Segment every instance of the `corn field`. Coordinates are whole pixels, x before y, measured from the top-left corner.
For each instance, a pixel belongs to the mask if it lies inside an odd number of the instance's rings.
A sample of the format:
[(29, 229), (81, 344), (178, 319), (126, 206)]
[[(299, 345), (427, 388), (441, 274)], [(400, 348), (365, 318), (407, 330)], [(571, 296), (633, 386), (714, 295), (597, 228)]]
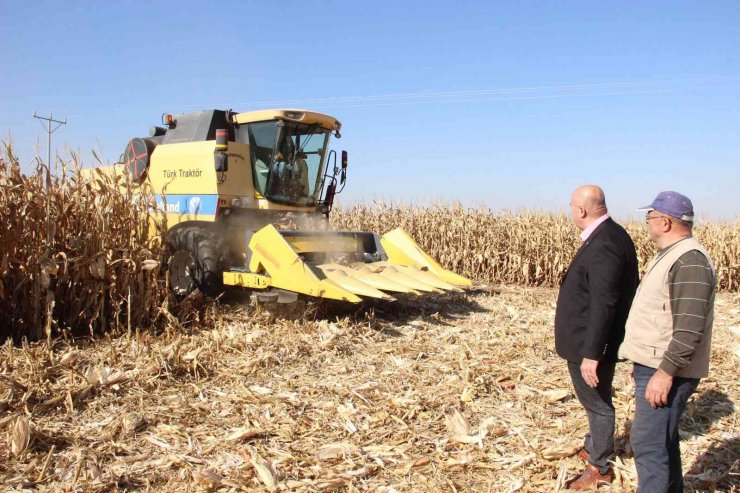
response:
[[(290, 320), (261, 309), (228, 304), (212, 309), (207, 330), (143, 330), (121, 337), (87, 339), (84, 344), (66, 336), (81, 332), (124, 331), (179, 323), (170, 312), (162, 265), (166, 255), (147, 226), (157, 205), (149, 192), (136, 194), (113, 177), (80, 175), (76, 159), (53, 174), (39, 162), (31, 176), (23, 175), (9, 145), (0, 154), (0, 337), (43, 339), (35, 344), (0, 343), (0, 482), (3, 491), (237, 491), (508, 491), (559, 491), (584, 467), (577, 454), (585, 424), (582, 408), (572, 393), (566, 367), (554, 351), (552, 320), (557, 289), (498, 286), (453, 296), (407, 297), (344, 317)], [(482, 283), (556, 286), (578, 244), (576, 230), (567, 216), (542, 212), (500, 212), (451, 204), (426, 207), (373, 204), (334, 210), (333, 227), (383, 233), (400, 225), (445, 266)], [(714, 256), (723, 293), (718, 294), (711, 375), (690, 400), (682, 424), (682, 458), (690, 491), (737, 491), (737, 363), (740, 320), (738, 278), (739, 224), (713, 223), (697, 227), (696, 234)], [(613, 394), (617, 415), (615, 483), (605, 491), (634, 491), (637, 481), (628, 433), (635, 406), (628, 365), (618, 366)], [(641, 223), (628, 224), (643, 266), (655, 254)]]
[(10, 144), (6, 143), (0, 158), (0, 306), (0, 339), (27, 337), (33, 340), (71, 332), (150, 327), (158, 316), (166, 294), (160, 272), (162, 249), (150, 243), (148, 223), (154, 200), (150, 194), (133, 195), (120, 179), (98, 175), (95, 180), (81, 178), (75, 156), (54, 173), (39, 161), (31, 176), (23, 176)]
[[(332, 217), (333, 226), (338, 229), (372, 231), (382, 233), (401, 226), (417, 241), (420, 247), (447, 268), (481, 283), (556, 287), (579, 245), (577, 231), (570, 218), (564, 214), (528, 211), (498, 212), (482, 207), (467, 209), (458, 204), (445, 204), (422, 207), (377, 203), (370, 205), (362, 204), (347, 208), (336, 207)], [(695, 226), (694, 235), (709, 251), (716, 266), (719, 290), (740, 291), (740, 223), (714, 222)], [(656, 253), (656, 248), (648, 237), (643, 223), (629, 222), (625, 226), (635, 243), (641, 271)]]
[[(148, 225), (154, 221), (156, 204), (151, 192), (134, 193), (124, 178), (96, 174), (91, 178), (83, 178), (75, 155), (53, 172), (39, 161), (31, 176), (24, 176), (8, 142), (0, 154), (0, 300), (0, 339), (26, 337), (33, 340), (69, 332), (116, 330), (149, 327), (159, 319), (173, 320), (167, 308), (167, 291), (162, 268), (165, 255), (159, 232), (152, 233)], [(445, 267), (481, 283), (556, 287), (578, 245), (576, 230), (566, 215), (531, 211), (495, 212), (483, 207), (465, 209), (458, 204), (423, 206), (376, 204), (335, 209), (331, 223), (337, 229), (385, 232), (399, 226), (407, 230), (420, 246)], [(696, 237), (709, 249), (717, 268), (719, 290), (740, 291), (740, 223), (708, 223), (695, 228)], [(626, 224), (636, 244), (642, 268), (656, 252), (641, 223)]]

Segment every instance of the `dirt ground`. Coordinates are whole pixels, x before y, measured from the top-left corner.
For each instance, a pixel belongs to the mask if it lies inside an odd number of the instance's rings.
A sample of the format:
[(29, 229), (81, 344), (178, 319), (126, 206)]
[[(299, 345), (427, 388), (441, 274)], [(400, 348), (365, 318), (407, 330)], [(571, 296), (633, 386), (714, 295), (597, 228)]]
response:
[[(103, 339), (0, 348), (0, 483), (3, 491), (351, 491), (397, 492), (462, 491), (485, 492), (556, 492), (583, 467), (574, 455), (586, 430), (585, 415), (573, 395), (565, 363), (554, 354), (553, 328), (556, 290), (498, 287), (477, 289), (468, 294), (380, 303), (359, 308), (309, 307), (314, 319), (294, 319), (237, 303), (211, 307), (201, 314), (214, 324), (205, 329), (186, 326), (160, 334), (142, 333)], [(737, 372), (740, 350), (740, 294), (718, 295), (711, 375), (701, 383), (684, 416), (681, 431), (686, 491), (740, 491), (740, 426), (735, 404), (740, 397)], [(628, 364), (620, 364), (615, 381), (619, 449), (615, 484), (600, 491), (633, 491), (636, 479), (628, 439), (629, 420), (634, 409)]]

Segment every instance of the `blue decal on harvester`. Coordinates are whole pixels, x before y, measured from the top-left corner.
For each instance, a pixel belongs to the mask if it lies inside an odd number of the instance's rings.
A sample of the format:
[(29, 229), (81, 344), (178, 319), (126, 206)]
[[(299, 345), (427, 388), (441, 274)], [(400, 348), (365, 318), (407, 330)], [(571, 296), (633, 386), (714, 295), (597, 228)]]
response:
[(168, 194), (163, 197), (159, 195), (156, 199), (158, 207), (162, 209), (167, 213), (175, 213), (193, 215), (216, 215), (218, 200), (218, 195), (184, 195)]

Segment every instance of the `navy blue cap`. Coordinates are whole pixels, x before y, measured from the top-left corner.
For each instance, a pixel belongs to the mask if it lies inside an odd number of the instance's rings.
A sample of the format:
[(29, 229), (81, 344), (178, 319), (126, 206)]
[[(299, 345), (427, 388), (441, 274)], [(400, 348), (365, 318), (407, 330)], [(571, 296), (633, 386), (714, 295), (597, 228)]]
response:
[(651, 204), (636, 210), (641, 211), (648, 211), (655, 210), (679, 219), (690, 222), (694, 221), (694, 212), (692, 203), (690, 199), (684, 195), (673, 191), (665, 191), (658, 194)]

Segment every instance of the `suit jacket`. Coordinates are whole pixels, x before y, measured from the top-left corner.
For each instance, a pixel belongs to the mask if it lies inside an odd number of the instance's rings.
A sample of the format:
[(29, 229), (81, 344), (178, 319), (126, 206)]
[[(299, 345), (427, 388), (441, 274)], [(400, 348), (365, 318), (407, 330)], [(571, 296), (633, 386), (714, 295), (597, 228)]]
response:
[(561, 283), (557, 304), (555, 320), (555, 342), (558, 355), (569, 361), (580, 363), (583, 358), (612, 362), (617, 360), (617, 351), (624, 338), (626, 320), (639, 280), (636, 252), (630, 235), (618, 224), (609, 218), (597, 227), (576, 253)]

